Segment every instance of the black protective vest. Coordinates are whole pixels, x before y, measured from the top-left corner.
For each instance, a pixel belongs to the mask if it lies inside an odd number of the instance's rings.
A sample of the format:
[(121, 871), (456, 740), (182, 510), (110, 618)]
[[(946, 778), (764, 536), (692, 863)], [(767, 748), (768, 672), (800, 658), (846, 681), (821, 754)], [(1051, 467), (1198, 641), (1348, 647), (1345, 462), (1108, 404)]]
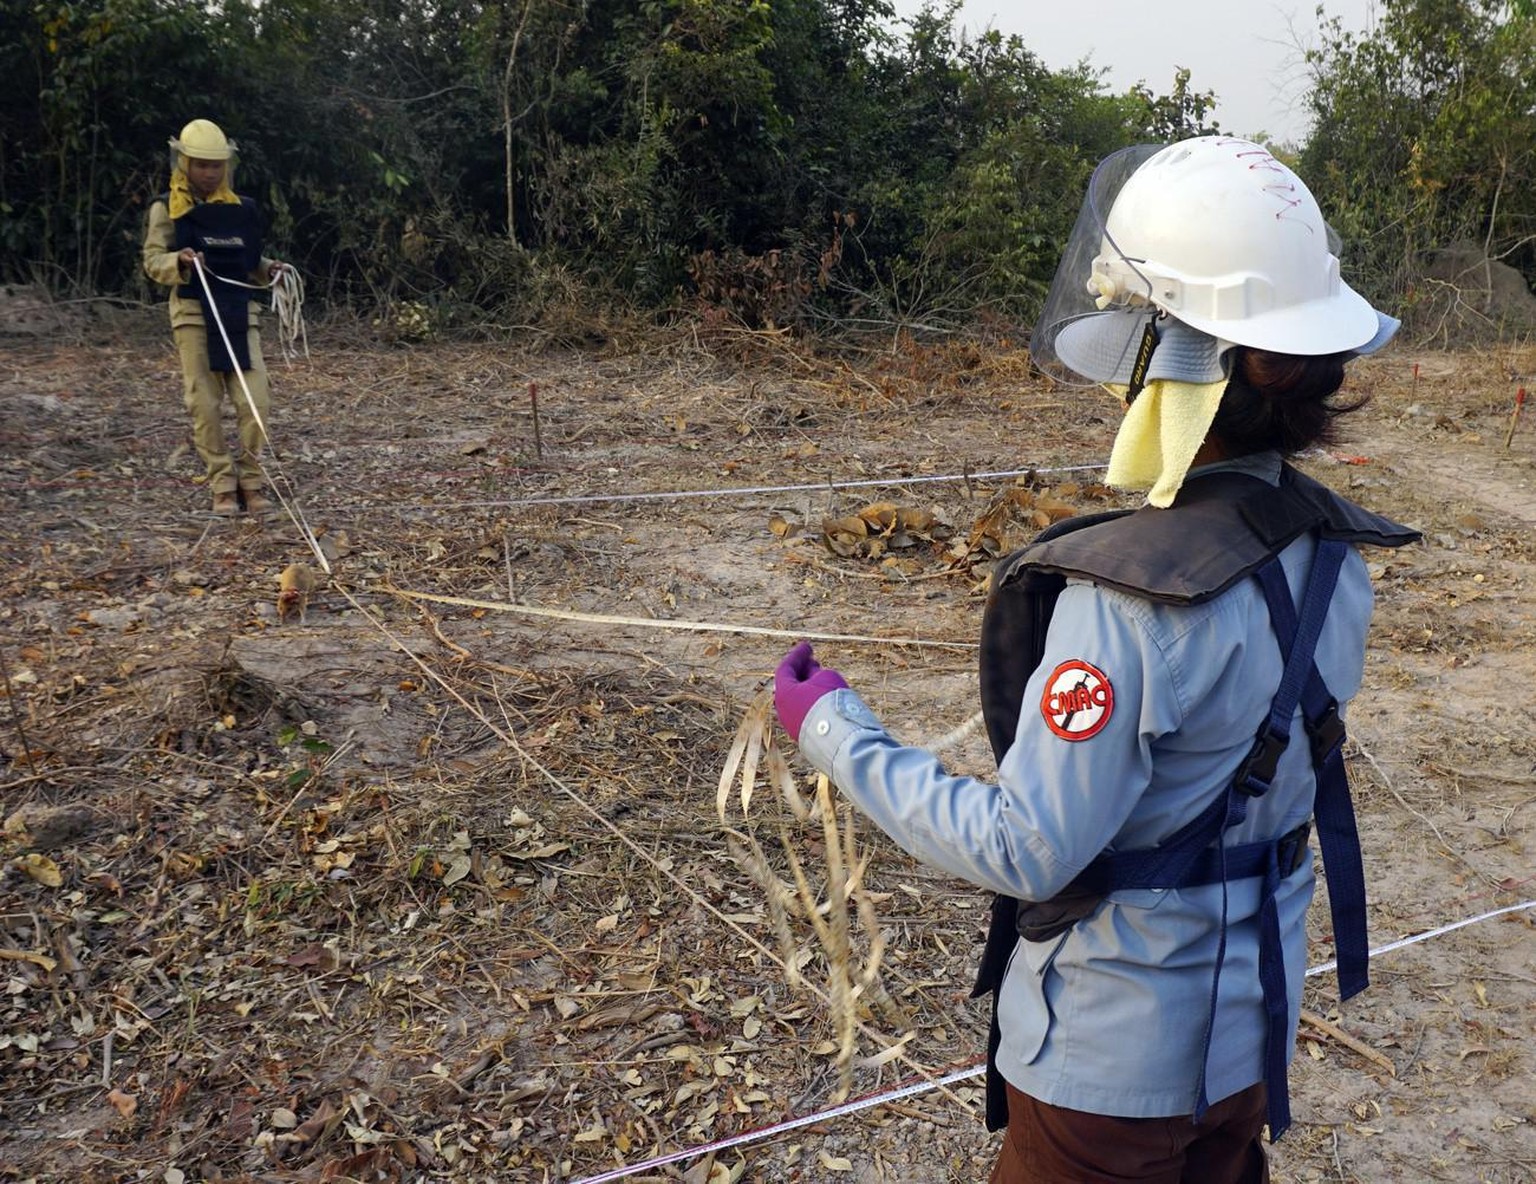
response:
[[(1249, 474), (1221, 471), (1188, 480), (1171, 508), (1121, 511), (1071, 519), (1052, 526), (1027, 547), (1002, 560), (994, 574), (983, 621), (980, 649), (980, 689), (985, 726), (999, 765), (1016, 735), (1026, 684), (1040, 662), (1055, 601), (1071, 576), (1158, 602), (1193, 605), (1215, 597), (1261, 569), (1305, 532), (1350, 543), (1396, 547), (1415, 541), (1420, 534), (1347, 501), (1286, 464), (1278, 488)], [(1017, 939), (1050, 940), (1090, 914), (1116, 885), (1113, 874), (1091, 868), (1049, 902), (1022, 902), (998, 895), (973, 997), (1000, 990)], [(987, 1128), (995, 1131), (1007, 1123), (1006, 1094), (994, 1061), (1000, 1038), (994, 1000), (988, 1051)], [(1276, 836), (1274, 845), (1288, 845), (1281, 859), (1304, 858), (1307, 836)], [(1342, 727), (1330, 739), (1336, 757)]]
[[(222, 282), (215, 276), (245, 283), (260, 264), (263, 245), (259, 212), (254, 200), (242, 196), (238, 203), (199, 203), (173, 222), (177, 251), (190, 247), (203, 254), (213, 303), (195, 275), (177, 291), (184, 298), (196, 298), (203, 307), (211, 371), (250, 370), (248, 340), (248, 308), (252, 293), (250, 288)], [(215, 310), (227, 333), (231, 349), (226, 348), (213, 314)]]

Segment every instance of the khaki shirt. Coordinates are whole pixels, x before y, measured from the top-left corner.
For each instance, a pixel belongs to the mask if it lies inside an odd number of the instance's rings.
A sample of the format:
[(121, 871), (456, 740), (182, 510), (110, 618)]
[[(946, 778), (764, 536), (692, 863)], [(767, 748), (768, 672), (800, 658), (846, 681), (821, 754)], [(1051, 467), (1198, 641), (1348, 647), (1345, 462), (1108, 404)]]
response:
[[(195, 298), (182, 297), (177, 290), (179, 285), (194, 281), (191, 269), (181, 266), (177, 258), (178, 250), (175, 244), (175, 228), (165, 200), (157, 200), (151, 205), (142, 253), (142, 264), (145, 274), (156, 283), (170, 287), (169, 309), (172, 328), (190, 325), (202, 326), (204, 322), (201, 302)], [(273, 260), (264, 256), (249, 278), (252, 283), (270, 283), (270, 270)], [(254, 299), (249, 304), (248, 325), (257, 327), (260, 308), (258, 301)]]

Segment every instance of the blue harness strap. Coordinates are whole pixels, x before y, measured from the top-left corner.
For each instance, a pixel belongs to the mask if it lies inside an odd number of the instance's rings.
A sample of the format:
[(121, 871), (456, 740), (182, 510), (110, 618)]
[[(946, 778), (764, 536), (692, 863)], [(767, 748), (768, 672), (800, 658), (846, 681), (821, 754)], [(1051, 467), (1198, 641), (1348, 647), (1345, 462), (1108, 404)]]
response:
[[(1328, 691), (1312, 658), (1327, 604), (1317, 605), (1319, 571), (1327, 575), (1329, 599), (1347, 546), (1338, 540), (1320, 540), (1298, 620), (1283, 573), (1276, 562), (1256, 572), (1264, 592), (1277, 638), (1288, 659), (1281, 691), (1291, 702), (1291, 713), (1299, 700), (1310, 741), (1317, 786), (1313, 810), (1329, 888), (1330, 918), (1334, 934), (1340, 995), (1345, 1000), (1368, 985), (1368, 947), (1363, 862), (1355, 816), (1342, 757), (1345, 730), (1334, 698)], [(1288, 1022), (1283, 961), (1273, 883), (1266, 877), (1260, 915), (1260, 973), (1268, 1025), (1265, 1061), (1271, 1139), (1277, 1138), (1291, 1124), (1285, 1054)], [(1278, 709), (1282, 706), (1278, 693), (1265, 729), (1276, 735)], [(1304, 670), (1296, 669), (1303, 651), (1306, 658)], [(1289, 712), (1282, 732), (1289, 739)]]
[(1259, 974), (1266, 1020), (1265, 1077), (1271, 1142), (1291, 1125), (1287, 1079), (1289, 1006), (1276, 894), (1281, 879), (1300, 867), (1306, 853), (1306, 826), (1278, 838), (1227, 846), (1220, 842), (1225, 831), (1244, 821), (1250, 800), (1267, 792), (1290, 740), (1292, 721), (1299, 705), (1311, 743), (1317, 789), (1314, 812), (1328, 880), (1342, 996), (1346, 998), (1365, 987), (1367, 955), (1363, 866), (1341, 752), (1344, 730), (1336, 705), (1317, 669), (1313, 656), (1349, 545), (1339, 540), (1320, 539), (1298, 613), (1278, 556), (1256, 570), (1285, 666), (1280, 683), (1254, 745), (1222, 795), (1196, 817), (1156, 848), (1103, 854), (1074, 883), (1106, 892), (1136, 888), (1175, 888), (1221, 883), (1222, 907), (1195, 1114), (1198, 1121), (1209, 1107), (1206, 1084), (1220, 976), (1227, 948), (1227, 882), (1262, 876), (1259, 913)]
[[(1331, 922), (1335, 939), (1341, 1000), (1350, 998), (1368, 986), (1368, 944), (1366, 931), (1364, 872), (1356, 821), (1342, 759), (1342, 742), (1346, 733), (1334, 699), (1329, 693), (1313, 663), (1300, 698), (1317, 776), (1317, 792), (1314, 810), (1329, 886)], [(1283, 650), (1293, 644), (1299, 626), (1282, 576), (1262, 569), (1258, 574), (1269, 603), (1272, 621)], [(1322, 545), (1346, 550), (1344, 543), (1325, 539)]]
[[(1241, 798), (1260, 796), (1269, 789), (1281, 754), (1289, 743), (1291, 721), (1299, 704), (1311, 743), (1317, 787), (1314, 809), (1330, 890), (1331, 911), (1342, 971), (1346, 939), (1341, 920), (1352, 935), (1358, 922), (1360, 987), (1364, 985), (1365, 937), (1363, 868), (1341, 753), (1343, 730), (1335, 702), (1317, 670), (1314, 655), (1348, 545), (1339, 540), (1321, 539), (1317, 546), (1298, 616), (1278, 557), (1255, 572), (1263, 591), (1276, 637), (1286, 662), (1281, 682), (1253, 751), (1232, 787)], [(1259, 974), (1266, 1018), (1265, 1078), (1267, 1091), (1267, 1117), (1271, 1141), (1280, 1137), (1291, 1123), (1287, 1078), (1288, 1000), (1276, 895), (1281, 873), (1273, 859), (1265, 868), (1259, 914)], [(1208, 1105), (1203, 1072), (1197, 1114)], [(1224, 952), (1226, 895), (1223, 883), (1223, 931), (1219, 950)], [(1215, 987), (1213, 983), (1211, 1019), (1214, 1023)], [(1209, 1055), (1210, 1027), (1204, 1054)]]

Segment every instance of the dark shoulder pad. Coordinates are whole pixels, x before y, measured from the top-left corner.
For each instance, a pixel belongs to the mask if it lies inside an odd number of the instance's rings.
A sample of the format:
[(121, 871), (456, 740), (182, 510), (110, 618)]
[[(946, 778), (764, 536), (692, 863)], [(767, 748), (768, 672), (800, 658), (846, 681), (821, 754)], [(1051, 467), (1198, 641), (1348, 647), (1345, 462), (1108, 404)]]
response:
[(1039, 568), (1088, 579), (1108, 587), (1168, 603), (1196, 604), (1220, 594), (1307, 531), (1361, 545), (1401, 546), (1417, 540), (1419, 533), (1356, 505), (1286, 465), (1278, 488), (1252, 475), (1231, 471), (1212, 473), (1186, 483), (1173, 506), (1163, 510), (1145, 506), (1132, 513), (1039, 543), (1030, 550), (1027, 562)]
[(1286, 464), (1282, 470), (1280, 488), (1285, 497), (1269, 499), (1253, 499), (1244, 505), (1244, 515), (1259, 534), (1264, 535), (1277, 526), (1277, 514), (1300, 515), (1326, 537), (1337, 538), (1361, 545), (1399, 547), (1420, 540), (1421, 532), (1368, 510), (1341, 496), (1323, 484)]
[(1050, 525), (1031, 544), (1000, 559), (993, 570), (982, 620), (979, 661), (979, 688), (985, 726), (996, 760), (1000, 763), (1016, 734), (1025, 686), (1041, 657), (1055, 602), (1066, 581), (1064, 574), (1034, 565), (1031, 558), (1043, 542), (1063, 538), (1131, 513), (1124, 510), (1070, 518)]

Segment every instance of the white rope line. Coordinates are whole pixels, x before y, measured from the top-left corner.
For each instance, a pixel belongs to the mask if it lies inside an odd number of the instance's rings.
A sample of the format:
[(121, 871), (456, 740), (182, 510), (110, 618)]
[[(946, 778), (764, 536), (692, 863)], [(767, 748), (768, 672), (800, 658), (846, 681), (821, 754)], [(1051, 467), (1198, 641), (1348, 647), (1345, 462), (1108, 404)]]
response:
[[(1474, 917), (1447, 924), (1423, 933), (1405, 938), (1371, 949), (1369, 953), (1371, 958), (1501, 916), (1517, 912), (1536, 908), (1536, 899), (1521, 904), (1503, 907)], [(1306, 978), (1325, 973), (1338, 967), (1335, 960), (1307, 969)]]
[(767, 1139), (826, 1120), (859, 1112), (877, 1105), (885, 1104), (973, 1077), (984, 1071), (984, 1067), (969, 1066), (949, 1073), (931, 1082), (925, 1081), (910, 1084), (886, 1093), (859, 1098), (814, 1114), (790, 1119), (703, 1145), (661, 1156), (636, 1165), (618, 1168), (599, 1175), (584, 1178), (575, 1184), (603, 1184), (685, 1159)]
[(699, 632), (717, 632), (774, 637), (784, 639), (878, 644), (956, 650), (972, 652), (979, 648), (977, 643), (949, 642), (910, 637), (886, 637), (781, 629), (751, 625), (658, 618), (650, 618), (591, 613), (498, 601), (490, 601), (398, 589), (390, 590), (409, 599), (482, 610), (593, 624), (628, 626)]
[[(193, 266), (206, 297), (206, 306), (213, 319), (232, 365), (247, 407), (259, 428), (271, 454), (272, 441), (265, 422), (253, 399), (243, 371), (239, 365), (226, 327), (215, 303), (207, 277), (207, 272), (200, 257), (194, 255)], [(329, 561), (310, 527), (296, 498), (287, 498), (274, 480), (269, 486), (277, 500), (315, 556), (323, 571), (330, 575), (332, 570)], [(272, 472), (280, 474), (274, 457)], [(267, 472), (267, 464), (261, 461), (263, 472)]]
[[(1065, 474), (1103, 470), (1108, 462), (1052, 467), (1030, 467), (1018, 469), (880, 478), (771, 486), (726, 487), (691, 490), (641, 491), (576, 495), (556, 495), (524, 498), (410, 503), (393, 502), (366, 506), (370, 510), (410, 513), (465, 508), (517, 508), (541, 506), (582, 505), (617, 502), (644, 502), (756, 496), (844, 490), (862, 488), (1012, 479), (1037, 474)], [(324, 510), (355, 509), (355, 503), (321, 503), (313, 508)]]
[[(940, 1087), (985, 1075), (986, 1067), (983, 1060), (935, 1079), (910, 1083), (886, 1092), (871, 1094), (827, 1109), (682, 1150), (578, 1180), (573, 1184), (605, 1184), (676, 1162), (772, 1138), (784, 1133), (926, 1093)], [(1371, 949), (1368, 956), (1372, 958), (1511, 913), (1536, 909), (1536, 899), (1521, 904), (1500, 908)], [(1307, 978), (1337, 967), (1335, 961), (1307, 969)]]
[(984, 722), (984, 712), (978, 710), (957, 726), (922, 745), (931, 752), (940, 753), (957, 746), (981, 728)]

